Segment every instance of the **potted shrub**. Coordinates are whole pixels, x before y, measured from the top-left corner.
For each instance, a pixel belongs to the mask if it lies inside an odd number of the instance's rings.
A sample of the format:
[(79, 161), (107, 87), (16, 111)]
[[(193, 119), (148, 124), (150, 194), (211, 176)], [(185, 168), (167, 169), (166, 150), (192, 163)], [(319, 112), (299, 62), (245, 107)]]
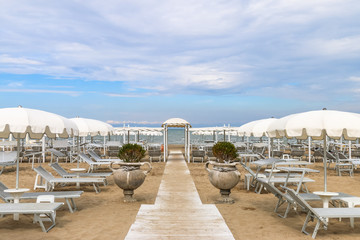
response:
[[(219, 162), (215, 162), (211, 161), (206, 162), (205, 167), (208, 172), (209, 179), (212, 185), (219, 189), (220, 189), (221, 198), (216, 202), (221, 203), (234, 203), (234, 200), (229, 196), (232, 188), (236, 186), (240, 179), (240, 173), (236, 167), (237, 163), (231, 163), (231, 161), (237, 157), (236, 148), (232, 143), (228, 142), (219, 142), (213, 146), (213, 155), (217, 158)], [(211, 170), (209, 167), (209, 164), (213, 166)]]
[[(124, 202), (133, 202), (137, 200), (133, 198), (134, 190), (137, 189), (145, 181), (146, 175), (150, 172), (152, 168), (149, 162), (140, 162), (145, 155), (145, 150), (140, 145), (136, 144), (125, 144), (120, 148), (118, 156), (125, 162), (121, 163), (116, 163), (114, 162), (110, 164), (110, 168), (113, 172), (115, 183), (123, 190), (124, 196)], [(148, 165), (149, 169), (144, 171), (139, 168), (144, 165)], [(117, 169), (112, 168), (113, 164), (117, 164), (121, 167)]]

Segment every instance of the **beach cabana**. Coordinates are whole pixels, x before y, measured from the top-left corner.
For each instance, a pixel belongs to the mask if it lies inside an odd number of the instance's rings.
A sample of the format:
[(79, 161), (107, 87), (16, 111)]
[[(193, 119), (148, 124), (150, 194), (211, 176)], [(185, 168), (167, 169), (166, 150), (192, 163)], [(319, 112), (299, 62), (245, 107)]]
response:
[(190, 123), (183, 119), (179, 118), (172, 118), (167, 120), (161, 125), (164, 129), (164, 161), (166, 161), (168, 154), (168, 129), (169, 127), (176, 128), (184, 128), (185, 130), (185, 156), (185, 157), (189, 163), (190, 161), (190, 133), (189, 129), (192, 127)]

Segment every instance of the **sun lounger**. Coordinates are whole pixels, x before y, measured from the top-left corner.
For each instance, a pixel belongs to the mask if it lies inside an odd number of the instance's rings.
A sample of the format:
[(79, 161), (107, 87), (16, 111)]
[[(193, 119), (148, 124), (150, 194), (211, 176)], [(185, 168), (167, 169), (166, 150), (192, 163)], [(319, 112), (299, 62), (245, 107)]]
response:
[[(288, 195), (280, 191), (278, 188), (262, 179), (258, 179), (259, 182), (261, 182), (266, 190), (271, 193), (275, 195), (274, 196), (278, 198), (278, 202), (275, 208), (274, 212), (277, 213), (279, 208), (280, 207), (285, 203), (287, 203), (287, 207), (284, 214), (283, 215), (279, 214), (277, 215), (283, 218), (286, 218), (291, 208), (291, 206), (295, 206), (295, 201)], [(299, 193), (298, 195), (302, 197), (305, 201), (321, 201), (321, 198), (317, 195), (313, 193)], [(355, 197), (352, 195), (348, 194), (339, 192), (338, 194), (340, 195), (331, 198), (332, 201), (341, 200), (341, 198), (348, 197)]]
[(91, 157), (92, 158), (96, 161), (94, 162), (110, 162), (108, 161), (115, 162), (123, 162), (123, 160), (117, 158), (113, 158), (105, 159), (102, 158), (92, 150), (88, 149), (90, 150), (87, 151), (88, 153)]
[[(64, 203), (19, 203), (15, 204), (11, 203), (4, 203), (0, 204), (0, 215), (15, 214), (28, 214), (35, 215), (37, 218), (41, 227), (43, 232), (47, 232), (52, 229), (55, 225), (55, 216), (56, 210), (60, 208), (63, 204)], [(45, 227), (43, 222), (39, 216), (41, 215), (39, 214), (44, 214), (48, 216), (52, 223), (50, 227), (46, 228)]]
[[(105, 179), (103, 178), (56, 178), (50, 173), (40, 166), (36, 168), (33, 169), (38, 173), (35, 180), (34, 189), (39, 188), (37, 187), (43, 188), (47, 191), (52, 191), (55, 187), (56, 184), (80, 183), (92, 183), (97, 194), (98, 193), (100, 192), (99, 183), (106, 185)], [(38, 184), (38, 182), (41, 182), (41, 179), (45, 180), (45, 184)]]
[[(244, 169), (248, 171), (250, 175), (245, 175), (245, 181), (247, 185), (247, 189), (249, 190), (249, 186), (255, 186), (255, 192), (260, 193), (261, 193), (263, 187), (263, 181), (270, 183), (275, 184), (280, 184), (282, 183), (286, 185), (288, 183), (298, 184), (298, 190), (300, 190), (300, 185), (305, 185), (305, 189), (306, 187), (306, 183), (310, 182), (314, 182), (314, 180), (309, 178), (304, 177), (301, 175), (291, 173), (295, 175), (293, 175), (286, 173), (286, 176), (282, 174), (278, 176), (275, 174), (271, 174), (267, 176), (264, 174), (255, 173), (248, 167), (243, 163), (239, 163), (244, 167)], [(250, 177), (252, 177), (253, 178), (252, 183), (250, 183)], [(259, 183), (258, 178), (264, 180)]]
[(0, 155), (0, 168), (1, 166), (0, 175), (1, 175), (6, 166), (12, 166), (16, 164), (17, 154), (17, 152), (13, 151), (9, 152), (1, 152)]
[(60, 151), (55, 149), (47, 149), (47, 151), (51, 153), (51, 159), (50, 163), (54, 162), (53, 161), (54, 156), (55, 157), (57, 164), (60, 158), (66, 159), (65, 160), (65, 162), (67, 162), (68, 156)]
[(94, 171), (94, 169), (96, 169), (98, 167), (106, 165), (111, 166), (109, 165), (113, 162), (109, 161), (104, 162), (106, 161), (96, 162), (94, 161), (89, 157), (85, 154), (84, 153), (80, 153), (79, 155), (80, 159), (89, 165), (88, 173), (90, 173)]
[(92, 177), (105, 178), (112, 175), (112, 172), (94, 173), (69, 173), (57, 163), (54, 163), (50, 165), (60, 176), (64, 178), (80, 177)]
[[(75, 203), (74, 198), (79, 198), (83, 193), (83, 191), (63, 191), (59, 192), (52, 192), (51, 195), (54, 195), (55, 199), (65, 199), (66, 202), (69, 210), (72, 213), (77, 210), (76, 204)], [(15, 198), (9, 193), (3, 191), (9, 188), (6, 186), (1, 182), (0, 183), (0, 198), (4, 200), (2, 201), (8, 202), (12, 202)], [(49, 193), (47, 192), (26, 192), (19, 198), (22, 199), (37, 199), (38, 196), (49, 195)]]
[(299, 205), (304, 209), (307, 214), (306, 218), (301, 231), (306, 234), (310, 234), (306, 230), (307, 225), (310, 220), (312, 221), (316, 218), (317, 222), (312, 235), (312, 238), (316, 239), (315, 238), (320, 227), (323, 225), (323, 228), (326, 230), (328, 226), (327, 218), (360, 218), (360, 208), (313, 208), (300, 196), (293, 190), (288, 188), (283, 188), (287, 190), (287, 194)]

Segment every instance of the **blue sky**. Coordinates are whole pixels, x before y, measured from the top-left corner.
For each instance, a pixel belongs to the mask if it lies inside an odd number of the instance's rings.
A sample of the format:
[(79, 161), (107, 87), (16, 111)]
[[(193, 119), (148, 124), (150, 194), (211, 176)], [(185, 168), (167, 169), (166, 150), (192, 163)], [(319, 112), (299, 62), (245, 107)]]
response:
[(96, 0), (80, 1), (0, 0), (0, 107), (22, 106), (50, 111), (64, 116), (92, 118), (116, 124), (127, 122), (133, 125), (159, 125), (168, 118), (175, 117), (184, 118), (197, 127), (227, 124), (238, 126), (249, 121), (271, 117), (279, 117), (298, 112), (326, 108), (360, 113), (360, 5), (358, 1), (330, 0), (310, 0), (220, 1), (190, 0), (176, 1), (169, 0), (125, 1), (114, 0), (100, 1)]

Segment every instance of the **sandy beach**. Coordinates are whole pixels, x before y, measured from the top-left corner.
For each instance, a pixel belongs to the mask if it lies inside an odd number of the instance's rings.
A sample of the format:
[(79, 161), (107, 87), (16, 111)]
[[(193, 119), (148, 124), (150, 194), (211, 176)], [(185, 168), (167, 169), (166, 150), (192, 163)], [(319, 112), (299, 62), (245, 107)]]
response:
[[(153, 169), (141, 187), (135, 191), (136, 203), (122, 203), (122, 191), (115, 185), (112, 177), (108, 177), (109, 185), (101, 188), (101, 193), (96, 194), (91, 186), (82, 186), (80, 190), (84, 190), (84, 194), (75, 201), (79, 210), (72, 214), (68, 210), (66, 206), (57, 211), (57, 225), (49, 233), (43, 233), (38, 225), (32, 224), (32, 215), (21, 215), (19, 222), (14, 221), (10, 215), (0, 218), (0, 227), (1, 239), (123, 239), (134, 221), (141, 204), (154, 204), (165, 166), (165, 163), (152, 163)], [(276, 238), (297, 239), (311, 239), (311, 236), (304, 235), (300, 231), (306, 215), (291, 211), (287, 219), (279, 218), (273, 211), (277, 200), (272, 194), (265, 193), (257, 194), (252, 191), (245, 191), (243, 184), (243, 168), (239, 166), (242, 176), (241, 182), (234, 188), (231, 195), (235, 200), (235, 204), (220, 204), (216, 205), (236, 239), (272, 239)], [(210, 183), (203, 163), (190, 163), (188, 166), (193, 179), (203, 204), (213, 204), (219, 196), (219, 192)], [(320, 230), (316, 239), (360, 239), (359, 221), (355, 219), (355, 229), (350, 228), (349, 219), (344, 219), (340, 222), (335, 219), (331, 219), (328, 231)], [(359, 170), (355, 171), (355, 177), (344, 176), (340, 177), (336, 175), (334, 170), (328, 170), (328, 187), (330, 191), (339, 191), (360, 196), (360, 191), (357, 187), (360, 180)], [(29, 163), (22, 163), (20, 171), (20, 186), (32, 189), (36, 175)], [(309, 191), (323, 190), (323, 176), (322, 163), (316, 163), (310, 167), (321, 171), (309, 176), (317, 181), (308, 185)], [(0, 180), (9, 187), (14, 187), (15, 173), (14, 168), (9, 168), (0, 176)], [(67, 190), (77, 190), (75, 186), (57, 187), (56, 191)], [(76, 164), (61, 164), (67, 169), (73, 168)], [(308, 231), (312, 232), (315, 223), (310, 223)], [(44, 164), (46, 169), (53, 172), (50, 167)], [(83, 163), (80, 167), (88, 167)], [(320, 207), (321, 203), (313, 204)]]

